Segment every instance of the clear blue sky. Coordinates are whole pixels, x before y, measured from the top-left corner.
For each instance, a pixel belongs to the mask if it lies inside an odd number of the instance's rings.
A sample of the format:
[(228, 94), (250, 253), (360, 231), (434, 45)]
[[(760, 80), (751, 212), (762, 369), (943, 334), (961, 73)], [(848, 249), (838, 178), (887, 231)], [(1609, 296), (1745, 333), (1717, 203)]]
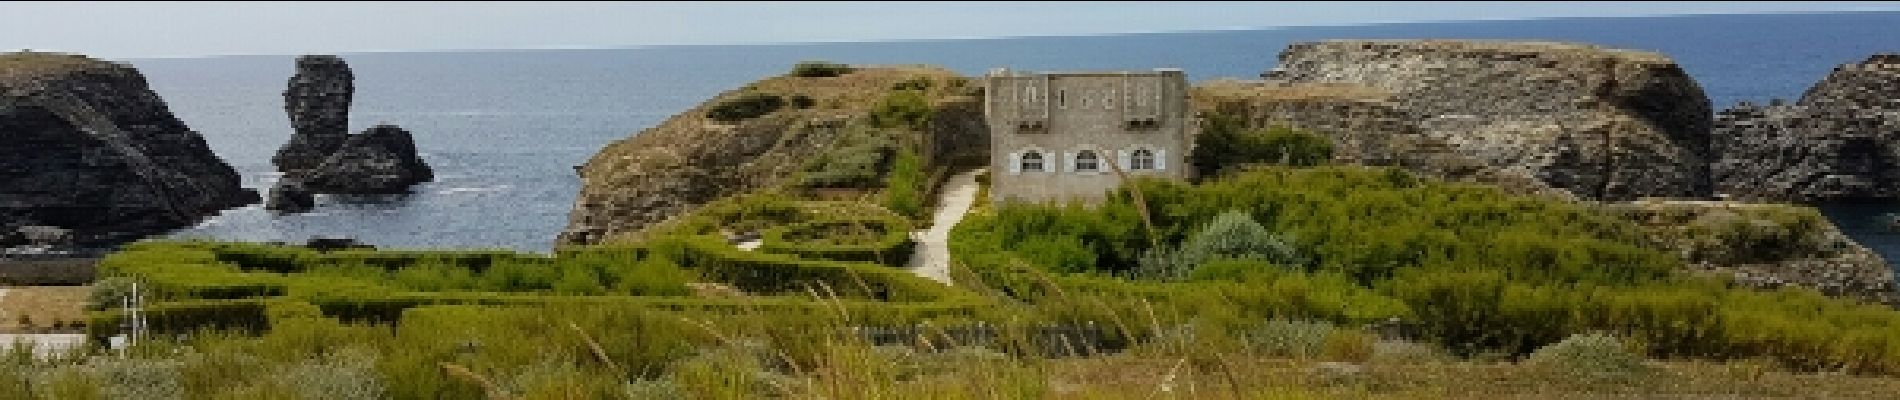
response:
[(912, 2), (738, 2), (733, 3), (613, 2), (356, 3), (352, 2), (0, 3), (0, 50), (32, 49), (77, 52), (108, 58), (128, 58), (252, 54), (286, 54), (430, 50), (627, 47), (648, 45), (766, 43), (1096, 34), (1431, 21), (1680, 14), (1900, 10), (1900, 2), (1539, 2), (1517, 3), (1465, 2), (1145, 2), (1078, 3)]

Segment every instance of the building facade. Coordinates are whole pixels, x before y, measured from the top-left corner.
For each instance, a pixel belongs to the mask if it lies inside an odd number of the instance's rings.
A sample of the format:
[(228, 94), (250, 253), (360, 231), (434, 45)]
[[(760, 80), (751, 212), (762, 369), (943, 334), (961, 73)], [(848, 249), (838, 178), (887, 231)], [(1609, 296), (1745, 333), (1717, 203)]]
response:
[(986, 75), (985, 114), (991, 137), (991, 200), (995, 202), (1098, 202), (1127, 178), (1146, 176), (1173, 179), (1187, 179), (1192, 172), (1185, 161), (1198, 123), (1190, 116), (1186, 76), (1180, 69), (1156, 69), (1151, 71), (1019, 73), (997, 68)]

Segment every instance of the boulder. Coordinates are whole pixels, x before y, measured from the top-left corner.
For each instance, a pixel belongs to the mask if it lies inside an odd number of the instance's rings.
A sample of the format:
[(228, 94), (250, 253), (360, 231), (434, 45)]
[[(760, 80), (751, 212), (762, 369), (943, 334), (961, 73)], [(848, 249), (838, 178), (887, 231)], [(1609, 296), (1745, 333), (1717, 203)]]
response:
[(275, 185), (270, 191), (266, 200), (265, 209), (282, 213), (299, 213), (308, 211), (314, 207), (314, 195), (307, 190), (301, 182), (287, 180)]
[(79, 245), (119, 243), (191, 225), (222, 210), (257, 202), (257, 192), (241, 188), (238, 173), (212, 153), (202, 137), (172, 115), (157, 94), (151, 91), (142, 75), (129, 65), (73, 55), (45, 53), (0, 53), (0, 139), (0, 207), (0, 232), (13, 232), (23, 226), (47, 226), (70, 230), (70, 241)]
[[(1710, 195), (1709, 102), (1699, 86), (1675, 62), (1660, 54), (1569, 43), (1480, 41), (1397, 40), (1389, 41), (1332, 41), (1294, 44), (1281, 53), (1279, 66), (1263, 74), (1263, 87), (1308, 89), (1321, 86), (1381, 100), (1376, 106), (1303, 109), (1289, 115), (1312, 119), (1307, 125), (1327, 125), (1325, 119), (1353, 119), (1361, 116), (1337, 113), (1365, 109), (1397, 116), (1394, 131), (1417, 130), (1415, 142), (1460, 156), (1430, 158), (1458, 163), (1466, 162), (1541, 183), (1584, 199), (1625, 200), (1647, 197), (1702, 197)], [(1347, 151), (1374, 151), (1356, 158), (1401, 160), (1409, 156), (1381, 153), (1365, 144), (1347, 143)], [(1416, 167), (1432, 173), (1431, 162)]]
[(1900, 198), (1900, 146), (1894, 142), (1900, 138), (1900, 55), (1875, 55), (1862, 62), (1839, 66), (1792, 105), (1777, 101), (1765, 107), (1744, 103), (1718, 113), (1713, 131), (1714, 147), (1722, 156), (1712, 167), (1717, 192), (1738, 199), (1766, 201), (1816, 201)]
[(410, 132), (393, 125), (378, 125), (358, 134), (352, 135), (318, 166), (298, 175), (304, 188), (313, 193), (334, 194), (391, 194), (406, 193), (412, 185), (433, 180), (433, 170), (418, 156)]

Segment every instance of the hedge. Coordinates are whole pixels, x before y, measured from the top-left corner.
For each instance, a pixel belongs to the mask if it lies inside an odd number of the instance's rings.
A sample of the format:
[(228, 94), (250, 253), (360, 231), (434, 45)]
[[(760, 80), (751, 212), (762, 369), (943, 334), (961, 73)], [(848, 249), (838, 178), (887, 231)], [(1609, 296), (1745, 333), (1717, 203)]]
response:
[[(769, 253), (793, 255), (806, 258), (837, 261), (870, 262), (893, 266), (901, 266), (908, 262), (915, 245), (910, 236), (910, 223), (893, 215), (882, 218), (866, 217), (815, 221), (775, 227), (764, 231), (760, 250)], [(831, 244), (817, 243), (787, 237), (815, 230), (840, 226), (880, 230), (874, 243), (850, 244)]]
[(678, 260), (682, 265), (698, 271), (708, 280), (732, 285), (749, 293), (772, 295), (803, 294), (813, 289), (825, 295), (827, 288), (839, 297), (904, 302), (936, 301), (954, 297), (958, 292), (940, 283), (928, 280), (906, 271), (868, 263), (806, 260), (787, 255), (738, 250), (720, 238), (704, 236), (662, 238), (654, 243), (655, 249), (669, 253), (670, 259)]

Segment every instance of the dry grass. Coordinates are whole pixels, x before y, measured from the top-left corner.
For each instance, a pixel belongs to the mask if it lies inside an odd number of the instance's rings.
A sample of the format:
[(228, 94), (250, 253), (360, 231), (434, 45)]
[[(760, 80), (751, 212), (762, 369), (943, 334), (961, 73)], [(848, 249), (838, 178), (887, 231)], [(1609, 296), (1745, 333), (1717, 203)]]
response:
[(1402, 48), (1425, 49), (1463, 53), (1517, 53), (1564, 57), (1589, 58), (1604, 58), (1629, 62), (1652, 63), (1674, 63), (1666, 56), (1656, 52), (1611, 48), (1592, 44), (1572, 42), (1511, 40), (1449, 40), (1441, 39), (1419, 40), (1368, 40), (1344, 39), (1319, 42), (1321, 47), (1347, 48), (1369, 46), (1394, 46)]
[(0, 84), (12, 80), (55, 74), (81, 69), (106, 67), (110, 63), (79, 55), (59, 53), (23, 52), (0, 53)]
[[(64, 326), (75, 326), (86, 322), (85, 305), (91, 290), (91, 286), (35, 286), (7, 288), (7, 294), (0, 296), (0, 332), (20, 332), (25, 330), (49, 328), (57, 324)], [(21, 326), (22, 315), (31, 320), (32, 326)]]
[(1217, 80), (1197, 85), (1190, 90), (1190, 99), (1196, 109), (1212, 109), (1217, 104), (1236, 101), (1257, 102), (1358, 102), (1389, 104), (1392, 100), (1391, 93), (1375, 88), (1352, 84), (1276, 84), (1257, 81), (1227, 80)]
[[(1199, 363), (1173, 359), (1111, 356), (1091, 359), (1049, 360), (1040, 368), (1046, 375), (1045, 398), (1068, 399), (1338, 399), (1548, 399), (1659, 398), (1711, 399), (1760, 398), (1868, 399), (1889, 398), (1900, 391), (1900, 380), (1876, 377), (1789, 373), (1746, 362), (1715, 363), (1701, 362), (1651, 362), (1658, 367), (1652, 374), (1627, 382), (1582, 382), (1549, 376), (1527, 367), (1509, 363), (1462, 362), (1439, 364), (1357, 365), (1358, 372), (1342, 373), (1329, 370), (1319, 362), (1239, 357)], [(976, 375), (977, 371), (959, 371), (951, 375)], [(957, 377), (944, 377), (946, 381), (958, 381)]]

